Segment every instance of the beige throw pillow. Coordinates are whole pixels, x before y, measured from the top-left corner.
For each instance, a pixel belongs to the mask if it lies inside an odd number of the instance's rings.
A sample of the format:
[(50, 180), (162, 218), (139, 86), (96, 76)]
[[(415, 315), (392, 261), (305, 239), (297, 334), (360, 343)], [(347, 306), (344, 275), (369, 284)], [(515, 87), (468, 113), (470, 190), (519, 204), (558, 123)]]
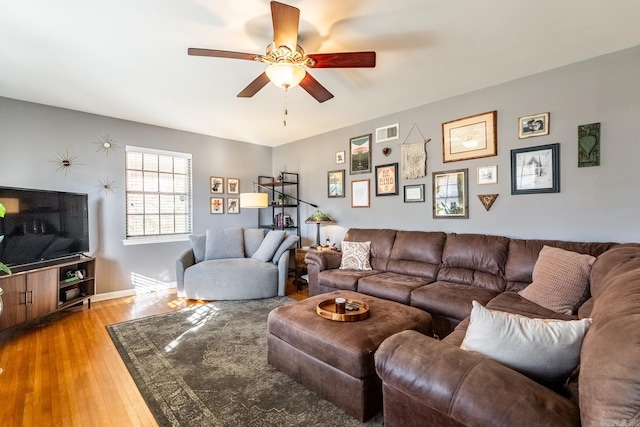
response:
[(537, 380), (553, 382), (566, 380), (578, 365), (583, 338), (592, 322), (592, 318), (570, 321), (551, 319), (533, 319), (519, 315), (487, 309), (474, 300), (469, 325), (460, 349), (476, 352)]
[(588, 295), (587, 291), (591, 269), (596, 258), (587, 254), (581, 254), (545, 245), (540, 252), (533, 271), (533, 282), (519, 293), (522, 297), (550, 310), (560, 313), (573, 314)]
[(364, 242), (358, 242), (342, 241), (342, 257), (340, 269), (363, 270), (372, 270), (370, 263), (370, 249), (371, 243), (370, 241)]

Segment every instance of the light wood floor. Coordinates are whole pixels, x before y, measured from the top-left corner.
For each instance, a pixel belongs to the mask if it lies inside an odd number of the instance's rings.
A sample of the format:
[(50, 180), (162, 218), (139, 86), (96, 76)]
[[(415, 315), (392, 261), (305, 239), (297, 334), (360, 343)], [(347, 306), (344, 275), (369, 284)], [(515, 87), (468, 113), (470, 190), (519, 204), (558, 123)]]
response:
[[(131, 297), (92, 303), (90, 310), (85, 306), (59, 312), (41, 321), (7, 331), (0, 334), (0, 402), (0, 426), (12, 426), (153, 426), (157, 425), (113, 344), (105, 327), (110, 324), (200, 304), (200, 302), (177, 297), (175, 291), (152, 293)], [(304, 299), (309, 295), (306, 287), (298, 293), (289, 282), (286, 294), (296, 299)]]

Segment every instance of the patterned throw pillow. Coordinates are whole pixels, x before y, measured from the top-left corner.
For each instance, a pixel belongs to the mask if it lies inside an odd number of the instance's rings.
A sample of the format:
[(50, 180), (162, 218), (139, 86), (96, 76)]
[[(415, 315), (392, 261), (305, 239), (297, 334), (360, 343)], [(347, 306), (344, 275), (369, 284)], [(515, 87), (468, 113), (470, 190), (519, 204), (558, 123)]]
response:
[(573, 314), (580, 305), (586, 300), (591, 268), (596, 258), (587, 254), (582, 254), (548, 246), (544, 246), (533, 269), (533, 282), (519, 293), (522, 297), (550, 310), (560, 313)]
[(476, 352), (537, 380), (554, 382), (566, 380), (578, 365), (583, 339), (592, 322), (591, 318), (569, 321), (550, 319), (535, 319), (516, 314), (487, 309), (477, 302), (473, 300), (469, 326), (460, 349)]
[(371, 243), (370, 241), (364, 242), (356, 242), (342, 241), (342, 257), (340, 269), (363, 270), (372, 270), (370, 263), (370, 249)]

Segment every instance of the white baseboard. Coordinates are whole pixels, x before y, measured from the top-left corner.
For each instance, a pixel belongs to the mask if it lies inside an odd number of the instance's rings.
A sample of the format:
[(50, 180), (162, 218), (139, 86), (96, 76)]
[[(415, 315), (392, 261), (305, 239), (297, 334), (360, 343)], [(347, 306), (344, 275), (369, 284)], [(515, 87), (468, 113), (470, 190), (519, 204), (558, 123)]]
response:
[[(129, 289), (125, 290), (103, 293), (96, 294), (91, 297), (92, 302), (95, 302), (108, 300), (138, 295), (135, 289)], [(166, 292), (169, 290), (176, 290), (175, 282), (173, 285), (166, 288), (158, 289), (159, 292)], [(144, 292), (145, 294), (150, 292)]]

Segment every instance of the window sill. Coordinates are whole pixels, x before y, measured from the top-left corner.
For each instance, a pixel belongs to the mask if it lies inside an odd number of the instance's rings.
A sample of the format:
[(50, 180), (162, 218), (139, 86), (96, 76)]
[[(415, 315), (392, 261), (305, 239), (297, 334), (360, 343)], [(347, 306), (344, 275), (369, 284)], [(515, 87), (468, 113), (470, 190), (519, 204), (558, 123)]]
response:
[(123, 239), (123, 246), (128, 246), (149, 244), (166, 243), (188, 241), (189, 239), (188, 234), (183, 235), (163, 236), (149, 236), (136, 238)]

